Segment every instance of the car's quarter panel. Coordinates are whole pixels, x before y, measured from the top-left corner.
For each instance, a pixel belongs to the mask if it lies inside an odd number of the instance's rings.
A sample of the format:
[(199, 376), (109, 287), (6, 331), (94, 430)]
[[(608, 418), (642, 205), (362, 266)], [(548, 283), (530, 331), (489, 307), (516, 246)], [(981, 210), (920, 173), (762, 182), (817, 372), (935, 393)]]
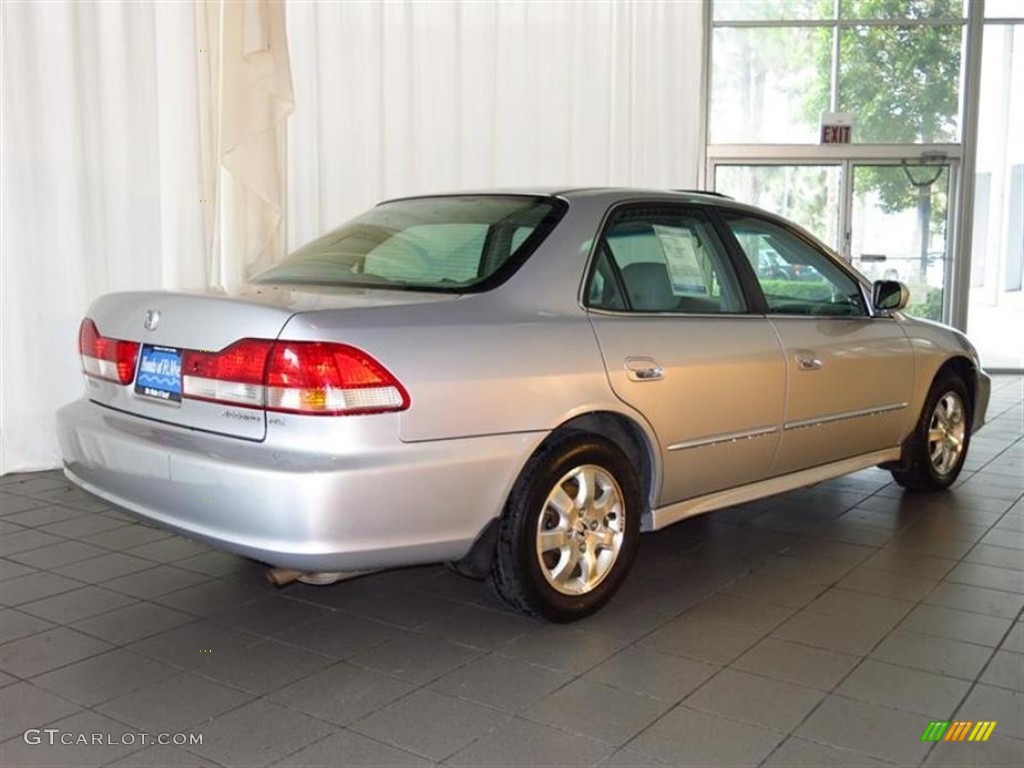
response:
[(771, 474), (779, 475), (895, 446), (905, 437), (918, 415), (913, 409), (915, 369), (913, 352), (900, 324), (889, 318), (786, 317), (774, 315), (771, 319), (785, 350), (788, 388), (781, 446)]
[[(594, 311), (590, 314), (607, 369), (609, 381), (617, 396), (644, 415), (655, 431), (664, 475), (657, 504), (664, 505), (731, 486), (760, 480), (766, 475), (778, 448), (785, 396), (785, 362), (773, 327), (761, 316), (704, 317), (700, 316), (620, 314)], [(637, 360), (649, 360), (663, 371), (661, 378), (640, 381), (631, 375), (630, 363)]]
[(272, 446), (147, 421), (81, 400), (65, 407), (59, 414), (58, 432), (68, 476), (88, 490), (168, 528), (276, 566), (312, 571), (356, 570), (458, 559), (466, 553), (478, 533), (501, 509), (519, 467), (543, 439), (543, 434), (529, 433), (407, 444), (397, 440), (398, 415), (351, 416), (332, 420), (308, 416), (282, 416), (287, 423), (270, 427), (291, 435)]

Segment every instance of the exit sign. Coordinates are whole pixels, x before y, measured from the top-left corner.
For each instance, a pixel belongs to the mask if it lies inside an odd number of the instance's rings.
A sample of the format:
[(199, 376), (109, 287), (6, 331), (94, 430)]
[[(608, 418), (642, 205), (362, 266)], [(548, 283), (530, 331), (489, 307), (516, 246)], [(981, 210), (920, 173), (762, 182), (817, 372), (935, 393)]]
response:
[(851, 144), (853, 118), (849, 113), (831, 112), (822, 112), (821, 118), (820, 144)]

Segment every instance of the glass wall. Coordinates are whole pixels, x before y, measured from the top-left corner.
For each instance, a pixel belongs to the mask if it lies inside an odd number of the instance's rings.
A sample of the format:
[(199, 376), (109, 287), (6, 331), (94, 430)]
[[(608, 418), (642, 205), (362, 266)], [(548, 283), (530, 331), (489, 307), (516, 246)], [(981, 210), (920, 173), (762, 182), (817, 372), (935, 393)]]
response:
[[(998, 369), (1024, 369), (1024, 229), (1024, 3), (1019, 0), (1000, 3), (988, 0), (983, 38), (971, 262), (968, 313), (968, 333), (978, 348), (985, 366)], [(1010, 13), (1016, 14), (1018, 23), (1012, 23)]]
[(866, 143), (954, 143), (960, 140), (961, 61), (965, 30), (964, 0), (714, 0), (710, 95), (709, 143), (818, 143), (820, 113), (829, 110), (854, 114), (853, 142)]

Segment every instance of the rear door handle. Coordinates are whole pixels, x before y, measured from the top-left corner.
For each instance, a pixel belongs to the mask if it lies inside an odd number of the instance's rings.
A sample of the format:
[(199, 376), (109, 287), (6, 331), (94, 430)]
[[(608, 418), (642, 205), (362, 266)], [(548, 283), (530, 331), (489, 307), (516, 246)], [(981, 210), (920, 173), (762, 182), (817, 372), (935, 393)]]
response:
[(643, 382), (660, 380), (664, 378), (664, 369), (658, 362), (650, 358), (627, 358), (624, 363), (627, 373), (627, 377), (632, 381)]
[(809, 371), (819, 370), (823, 367), (823, 363), (819, 358), (812, 356), (797, 356), (797, 363), (800, 370)]

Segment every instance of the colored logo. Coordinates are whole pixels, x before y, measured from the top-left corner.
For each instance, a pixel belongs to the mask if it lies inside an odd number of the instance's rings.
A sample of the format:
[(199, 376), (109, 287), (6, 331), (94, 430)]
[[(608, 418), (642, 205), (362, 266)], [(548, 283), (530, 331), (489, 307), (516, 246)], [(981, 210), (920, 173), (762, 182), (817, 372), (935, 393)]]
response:
[(921, 737), (922, 742), (954, 741), (959, 742), (963, 741), (982, 742), (987, 741), (997, 725), (997, 721), (931, 721), (924, 731)]

